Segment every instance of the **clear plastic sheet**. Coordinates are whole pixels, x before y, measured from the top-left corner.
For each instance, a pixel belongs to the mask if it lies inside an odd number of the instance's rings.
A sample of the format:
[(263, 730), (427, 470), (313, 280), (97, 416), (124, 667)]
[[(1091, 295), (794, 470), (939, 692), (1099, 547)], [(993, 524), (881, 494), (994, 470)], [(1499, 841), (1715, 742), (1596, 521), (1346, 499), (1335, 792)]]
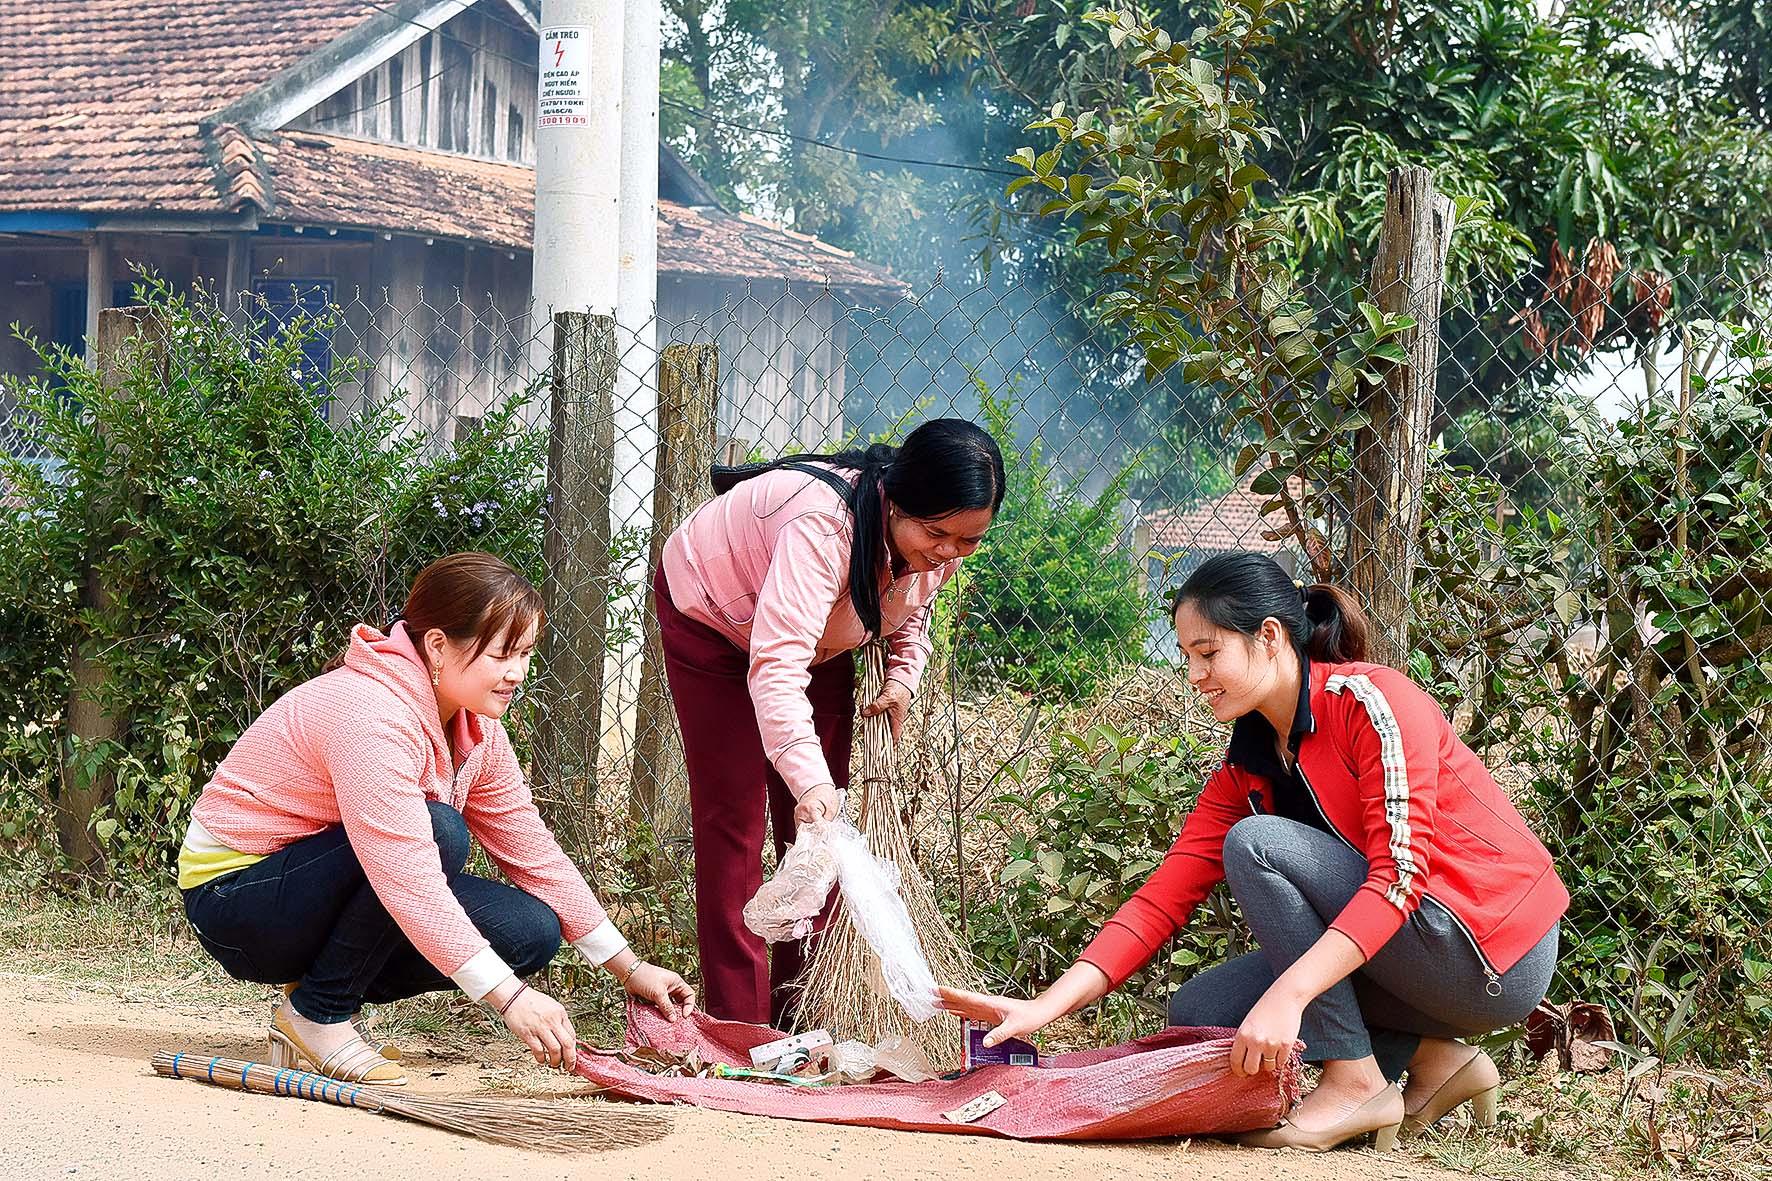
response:
[(835, 878), (851, 921), (876, 955), (881, 984), (915, 1022), (925, 1021), (938, 1014), (936, 984), (899, 891), (899, 870), (890, 862), (874, 855), (853, 825), (841, 820), (804, 825), (773, 876), (747, 904), (742, 915), (748, 928), (768, 941), (780, 941), (809, 935)]

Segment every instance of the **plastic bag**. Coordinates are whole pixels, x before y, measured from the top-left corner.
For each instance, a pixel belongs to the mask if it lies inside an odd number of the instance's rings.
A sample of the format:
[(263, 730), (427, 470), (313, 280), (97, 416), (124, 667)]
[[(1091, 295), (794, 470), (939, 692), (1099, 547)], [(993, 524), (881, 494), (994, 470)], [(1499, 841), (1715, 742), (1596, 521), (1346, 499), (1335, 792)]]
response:
[(814, 823), (803, 826), (772, 877), (743, 908), (742, 917), (748, 929), (770, 943), (806, 938), (810, 934), (838, 877), (836, 855), (826, 835), (827, 823)]
[(907, 1082), (924, 1082), (936, 1077), (935, 1070), (920, 1046), (902, 1035), (890, 1035), (873, 1047), (859, 1041), (844, 1041), (832, 1046), (822, 1046), (812, 1051), (811, 1062), (805, 1069), (837, 1083), (849, 1084), (869, 1082), (882, 1072)]
[(845, 821), (831, 822), (827, 836), (836, 857), (840, 889), (852, 923), (874, 952), (887, 990), (914, 1022), (925, 1022), (941, 1011), (937, 1002), (936, 985), (906, 907), (898, 892), (900, 875), (896, 865), (871, 853), (859, 831)]
[(874, 1047), (876, 1067), (906, 1082), (916, 1083), (928, 1081), (937, 1077), (937, 1070), (919, 1043), (902, 1035), (894, 1034), (883, 1039)]
[(860, 1041), (844, 1041), (831, 1046), (820, 1047), (814, 1053), (807, 1069), (833, 1081), (848, 1084), (869, 1082), (878, 1071), (875, 1049)]
[(872, 854), (858, 830), (844, 820), (803, 825), (776, 874), (744, 908), (746, 927), (769, 941), (805, 937), (828, 896), (832, 866), (851, 921), (875, 954), (884, 989), (918, 1023), (938, 1014), (935, 982), (898, 889), (900, 875), (896, 865)]

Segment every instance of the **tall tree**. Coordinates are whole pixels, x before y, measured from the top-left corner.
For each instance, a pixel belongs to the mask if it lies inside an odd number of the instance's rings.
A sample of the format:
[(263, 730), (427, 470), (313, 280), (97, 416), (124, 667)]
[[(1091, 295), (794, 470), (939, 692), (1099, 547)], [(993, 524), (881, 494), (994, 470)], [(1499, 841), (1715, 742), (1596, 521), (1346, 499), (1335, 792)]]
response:
[(865, 199), (869, 187), (855, 158), (819, 147), (819, 143), (841, 143), (853, 135), (894, 138), (937, 121), (937, 111), (908, 80), (929, 72), (952, 27), (953, 12), (938, 6), (893, 0), (783, 0), (666, 0), (673, 25), (666, 46), (676, 74), (685, 79), (712, 116), (687, 116), (679, 127), (692, 160), (727, 193), (786, 215), (803, 232), (820, 233)]

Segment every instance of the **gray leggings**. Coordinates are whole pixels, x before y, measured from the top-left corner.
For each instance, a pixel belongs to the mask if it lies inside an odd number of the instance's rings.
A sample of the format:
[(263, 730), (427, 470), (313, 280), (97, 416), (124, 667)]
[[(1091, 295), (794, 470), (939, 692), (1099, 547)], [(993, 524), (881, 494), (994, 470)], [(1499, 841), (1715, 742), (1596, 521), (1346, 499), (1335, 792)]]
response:
[[(1555, 925), (1527, 955), (1500, 977), (1498, 996), (1472, 943), (1443, 907), (1428, 899), (1369, 961), (1318, 997), (1304, 1011), (1300, 1035), (1308, 1061), (1359, 1059), (1374, 1054), (1387, 1079), (1400, 1079), (1422, 1037), (1464, 1037), (1490, 1032), (1522, 1021), (1546, 994), (1557, 959), (1558, 933)], [(1227, 835), (1222, 852), (1226, 880), (1261, 948), (1193, 977), (1171, 996), (1169, 1016), (1172, 1025), (1238, 1027), (1273, 981), (1317, 942), (1369, 875), (1368, 861), (1334, 835), (1283, 817), (1259, 814), (1236, 823)]]

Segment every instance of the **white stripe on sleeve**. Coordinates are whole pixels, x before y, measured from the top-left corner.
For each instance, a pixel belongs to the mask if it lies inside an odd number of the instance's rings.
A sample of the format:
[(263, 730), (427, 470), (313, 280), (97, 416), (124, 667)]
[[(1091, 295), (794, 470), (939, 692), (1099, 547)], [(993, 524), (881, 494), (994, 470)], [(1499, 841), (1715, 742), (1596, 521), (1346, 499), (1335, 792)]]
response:
[(1409, 810), (1410, 789), (1400, 728), (1383, 692), (1364, 674), (1337, 674), (1327, 678), (1326, 689), (1339, 694), (1346, 687), (1364, 707), (1380, 741), (1381, 763), (1384, 775), (1385, 814), (1389, 829), (1389, 849), (1397, 869), (1397, 880), (1387, 888), (1385, 898), (1400, 910), (1407, 912), (1410, 882), (1417, 872), (1412, 850)]

